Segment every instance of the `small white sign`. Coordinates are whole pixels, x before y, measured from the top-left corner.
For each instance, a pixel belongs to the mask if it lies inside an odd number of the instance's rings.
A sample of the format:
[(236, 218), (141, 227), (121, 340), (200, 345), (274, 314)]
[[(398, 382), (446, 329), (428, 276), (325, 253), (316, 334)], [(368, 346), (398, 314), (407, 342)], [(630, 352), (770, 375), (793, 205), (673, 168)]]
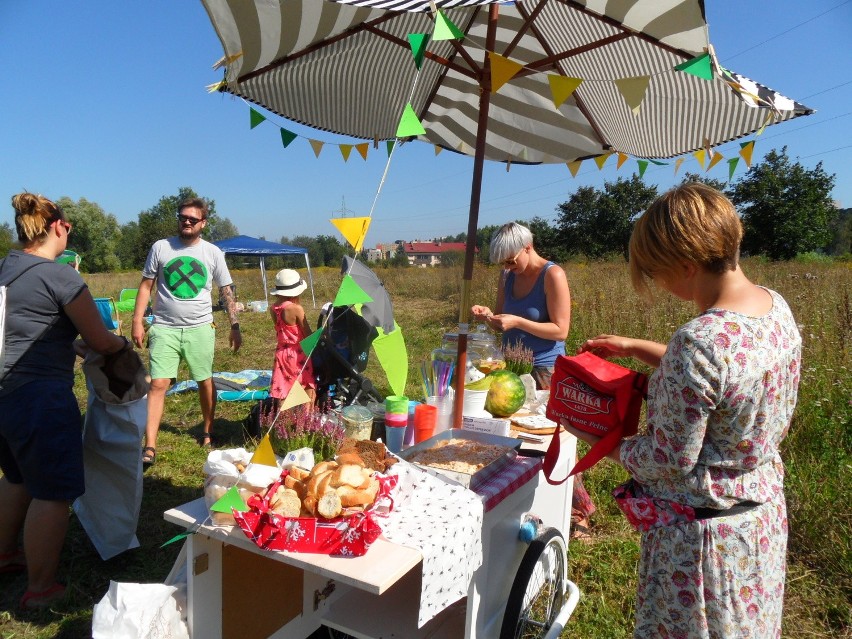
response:
[(470, 417), (464, 416), (462, 423), (462, 429), (479, 432), (487, 433), (505, 437), (509, 437), (510, 423), (511, 422), (507, 419)]

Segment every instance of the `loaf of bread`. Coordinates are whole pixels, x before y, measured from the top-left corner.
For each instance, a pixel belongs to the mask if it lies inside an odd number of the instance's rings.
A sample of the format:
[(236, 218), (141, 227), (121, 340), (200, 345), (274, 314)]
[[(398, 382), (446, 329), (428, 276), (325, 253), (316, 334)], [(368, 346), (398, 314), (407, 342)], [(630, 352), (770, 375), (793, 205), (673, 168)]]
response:
[(269, 497), (269, 505), (272, 511), (285, 517), (297, 517), (301, 514), (302, 502), (297, 492), (292, 489), (279, 485), (274, 494)]

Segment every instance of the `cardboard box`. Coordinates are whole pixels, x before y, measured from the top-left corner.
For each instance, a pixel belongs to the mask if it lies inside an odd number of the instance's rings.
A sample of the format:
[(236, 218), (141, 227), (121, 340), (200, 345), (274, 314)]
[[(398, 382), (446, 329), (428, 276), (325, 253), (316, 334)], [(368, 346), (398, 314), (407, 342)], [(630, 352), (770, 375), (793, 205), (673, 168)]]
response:
[(508, 437), (510, 429), (510, 420), (506, 419), (470, 417), (464, 416), (461, 429), (491, 434), (503, 437)]

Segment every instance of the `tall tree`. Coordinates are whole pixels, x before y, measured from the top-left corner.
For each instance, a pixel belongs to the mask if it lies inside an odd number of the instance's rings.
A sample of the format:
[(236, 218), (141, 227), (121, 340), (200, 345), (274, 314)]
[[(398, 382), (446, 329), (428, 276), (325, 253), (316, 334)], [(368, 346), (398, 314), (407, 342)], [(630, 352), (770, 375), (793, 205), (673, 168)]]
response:
[(13, 244), (16, 239), (16, 233), (15, 231), (8, 222), (3, 222), (0, 226), (0, 257), (7, 255)]
[(96, 203), (90, 202), (83, 198), (76, 202), (67, 197), (62, 197), (57, 202), (73, 224), (73, 231), (69, 237), (68, 249), (75, 251), (83, 258), (80, 264), (80, 271), (93, 273), (114, 271), (122, 267), (117, 249), (122, 243), (122, 234), (115, 216), (107, 213)]
[(852, 255), (852, 208), (847, 208), (838, 210), (838, 214), (832, 227), (832, 240), (829, 245), (828, 252), (832, 255)]
[(519, 221), (519, 223), (528, 227), (533, 235), (535, 249), (542, 257), (558, 263), (566, 261), (569, 254), (562, 242), (560, 236), (559, 231), (556, 227), (552, 226), (543, 218), (537, 216), (528, 221)]
[(694, 183), (701, 183), (711, 187), (721, 192), (725, 191), (727, 186), (726, 182), (695, 173), (686, 172), (682, 181), (681, 184)]
[(825, 248), (832, 239), (832, 227), (838, 212), (830, 196), (836, 176), (827, 174), (820, 163), (811, 171), (798, 162), (791, 162), (785, 146), (780, 152), (772, 150), (731, 187), (730, 196), (742, 218), (745, 229), (743, 251), (750, 254), (763, 254), (773, 260), (791, 259), (799, 254)]

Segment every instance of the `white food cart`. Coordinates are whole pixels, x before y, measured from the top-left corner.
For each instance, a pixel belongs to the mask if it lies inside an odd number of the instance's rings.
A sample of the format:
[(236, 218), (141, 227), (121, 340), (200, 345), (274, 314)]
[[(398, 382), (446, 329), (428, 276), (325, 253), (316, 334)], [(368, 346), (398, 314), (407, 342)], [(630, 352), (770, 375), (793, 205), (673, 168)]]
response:
[[(337, 557), (320, 554), (261, 550), (239, 528), (205, 525), (209, 515), (203, 497), (166, 512), (165, 519), (195, 532), (187, 538), (177, 563), (186, 567), (189, 635), (194, 639), (266, 639), (306, 638), (322, 625), (361, 639), (414, 639), (437, 638), (558, 637), (579, 598), (579, 589), (566, 577), (566, 543), (570, 530), (572, 480), (555, 487), (544, 481), (540, 460), (520, 459), (501, 473), (515, 473), (498, 489), (481, 488), (484, 507), (481, 530), (482, 560), (467, 587), (467, 595), (418, 628), (423, 558), (419, 549), (389, 542), (382, 535), (362, 557)], [(562, 455), (554, 474), (560, 478), (574, 465), (577, 439), (566, 433), (561, 433)], [(518, 533), (529, 512), (541, 519), (531, 541), (521, 541)]]

